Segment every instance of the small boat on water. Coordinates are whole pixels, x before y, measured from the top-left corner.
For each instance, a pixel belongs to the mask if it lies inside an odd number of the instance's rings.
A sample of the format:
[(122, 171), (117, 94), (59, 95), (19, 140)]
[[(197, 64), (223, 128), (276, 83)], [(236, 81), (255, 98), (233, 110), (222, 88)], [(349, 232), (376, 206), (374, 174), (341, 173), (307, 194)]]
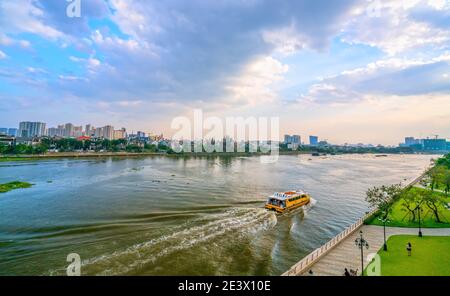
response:
[(301, 207), (307, 205), (311, 202), (311, 198), (308, 193), (301, 190), (294, 190), (296, 191), (281, 192), (277, 192), (268, 197), (267, 202), (265, 206), (266, 209), (275, 211), (278, 213), (284, 213)]

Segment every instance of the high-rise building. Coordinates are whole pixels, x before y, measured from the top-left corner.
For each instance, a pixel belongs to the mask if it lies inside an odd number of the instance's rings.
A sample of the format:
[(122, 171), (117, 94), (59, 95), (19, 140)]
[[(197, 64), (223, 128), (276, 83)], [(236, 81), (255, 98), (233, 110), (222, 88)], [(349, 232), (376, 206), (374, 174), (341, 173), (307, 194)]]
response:
[(292, 138), (292, 143), (295, 144), (301, 144), (301, 136), (299, 135), (293, 135)]
[(59, 129), (57, 128), (49, 128), (47, 131), (47, 136), (52, 137), (59, 137), (60, 135)]
[(92, 136), (93, 129), (95, 129), (90, 125), (92, 124), (87, 124), (85, 127), (85, 135), (88, 136)]
[(46, 132), (46, 124), (41, 122), (20, 122), (18, 136), (21, 137), (37, 137), (44, 136)]
[(435, 138), (437, 139), (424, 139), (423, 144), (423, 149), (429, 151), (446, 151), (447, 149), (447, 142), (445, 139), (441, 139)]
[(83, 130), (82, 126), (74, 126), (73, 131), (73, 136), (76, 138), (83, 136)]
[(309, 136), (310, 145), (313, 146), (317, 146), (319, 142), (319, 138), (316, 136)]
[(284, 135), (284, 144), (297, 144), (297, 145), (301, 144), (301, 136), (299, 135)]
[(0, 128), (0, 134), (4, 135), (8, 135), (8, 128)]
[(102, 128), (103, 130), (103, 138), (110, 140), (114, 139), (114, 127), (109, 125), (106, 126)]
[(8, 131), (8, 135), (12, 137), (17, 137), (18, 129), (16, 128), (9, 128)]
[(284, 135), (284, 144), (288, 144), (291, 143), (291, 136), (289, 135)]
[(94, 137), (99, 138), (103, 137), (103, 128), (96, 128), (94, 132)]
[(47, 135), (50, 137), (64, 137), (65, 135), (65, 126), (63, 125), (58, 125), (58, 127), (56, 128), (49, 128), (47, 131)]
[(421, 140), (420, 139), (416, 139), (413, 137), (406, 137), (405, 140), (405, 146), (409, 147), (420, 144), (421, 142)]
[(65, 124), (64, 128), (64, 132), (63, 136), (68, 138), (73, 137), (74, 137), (74, 125), (72, 123), (69, 123)]
[(114, 139), (118, 140), (119, 139), (125, 139), (127, 135), (126, 133), (126, 129), (124, 128), (123, 128), (119, 130), (115, 130), (114, 133)]
[(299, 146), (301, 143), (301, 137), (298, 135), (285, 135), (284, 138), (284, 144), (288, 146), (286, 147), (289, 149), (296, 150)]
[(406, 137), (405, 140), (405, 144), (406, 146), (410, 146), (414, 144), (415, 140), (415, 138), (413, 137)]
[(141, 131), (138, 131), (137, 134), (137, 138), (142, 139), (146, 138), (146, 133)]

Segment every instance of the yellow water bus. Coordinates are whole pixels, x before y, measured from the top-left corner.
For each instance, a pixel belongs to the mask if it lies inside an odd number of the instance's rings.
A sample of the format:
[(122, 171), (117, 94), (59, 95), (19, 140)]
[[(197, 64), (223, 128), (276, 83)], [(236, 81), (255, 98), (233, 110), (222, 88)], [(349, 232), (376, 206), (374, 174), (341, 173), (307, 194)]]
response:
[(294, 190), (296, 191), (281, 192), (277, 192), (270, 196), (269, 197), (267, 202), (265, 206), (266, 209), (273, 210), (279, 213), (283, 213), (303, 206), (309, 204), (311, 200), (309, 194), (301, 190)]

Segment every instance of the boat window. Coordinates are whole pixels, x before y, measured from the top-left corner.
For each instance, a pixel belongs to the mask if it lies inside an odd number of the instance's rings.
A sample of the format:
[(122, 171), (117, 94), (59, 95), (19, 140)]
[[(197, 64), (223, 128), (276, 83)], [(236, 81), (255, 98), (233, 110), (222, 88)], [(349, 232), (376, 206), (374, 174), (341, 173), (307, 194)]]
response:
[(274, 206), (280, 206), (280, 202), (281, 204), (280, 200), (276, 199), (270, 199), (269, 201), (269, 205), (270, 204)]

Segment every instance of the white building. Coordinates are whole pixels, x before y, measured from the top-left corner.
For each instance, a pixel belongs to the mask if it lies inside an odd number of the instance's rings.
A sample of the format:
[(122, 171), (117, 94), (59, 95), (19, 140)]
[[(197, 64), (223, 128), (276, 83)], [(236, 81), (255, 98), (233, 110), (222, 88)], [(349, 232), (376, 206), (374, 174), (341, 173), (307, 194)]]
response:
[(45, 136), (46, 132), (46, 123), (38, 122), (20, 122), (18, 136), (21, 137), (36, 137)]

